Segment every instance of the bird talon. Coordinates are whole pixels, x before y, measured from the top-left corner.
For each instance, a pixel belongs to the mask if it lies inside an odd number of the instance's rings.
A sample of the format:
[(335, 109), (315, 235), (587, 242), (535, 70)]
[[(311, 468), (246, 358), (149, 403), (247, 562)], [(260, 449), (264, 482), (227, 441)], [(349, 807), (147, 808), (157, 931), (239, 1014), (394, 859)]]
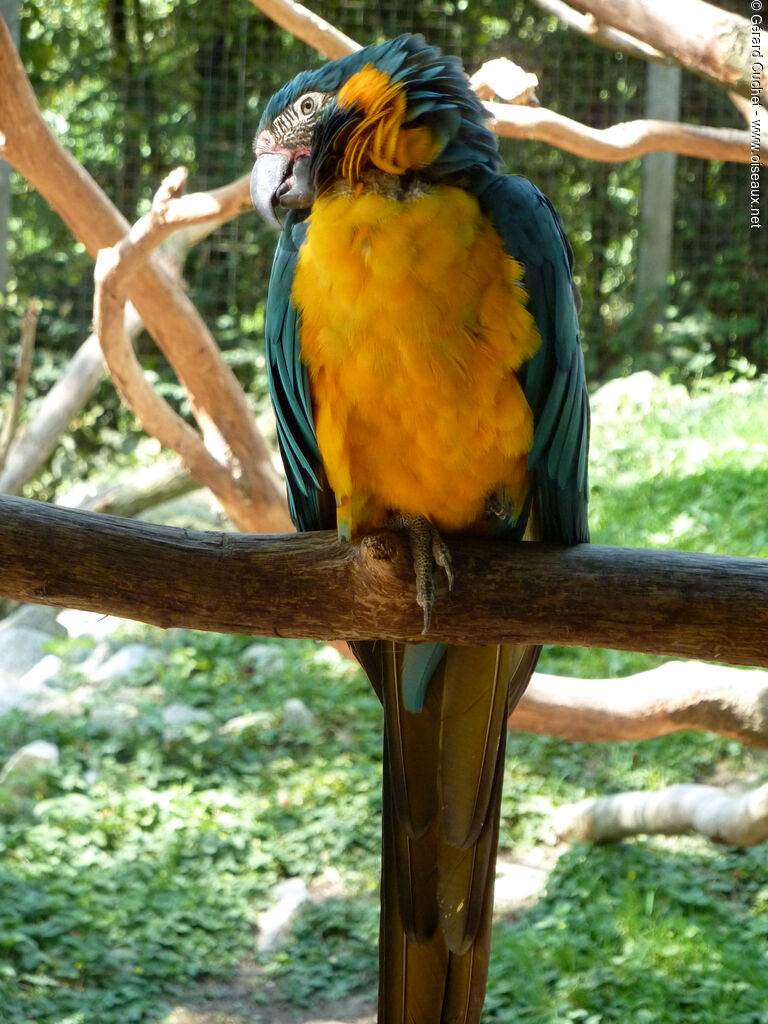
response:
[(432, 612), (435, 598), (433, 565), (437, 565), (445, 571), (449, 592), (452, 588), (454, 579), (449, 550), (436, 528), (425, 517), (400, 514), (393, 514), (387, 524), (390, 528), (405, 532), (408, 538), (411, 550), (416, 581), (416, 601), (423, 611), (423, 624), (422, 635), (427, 635), (430, 629)]

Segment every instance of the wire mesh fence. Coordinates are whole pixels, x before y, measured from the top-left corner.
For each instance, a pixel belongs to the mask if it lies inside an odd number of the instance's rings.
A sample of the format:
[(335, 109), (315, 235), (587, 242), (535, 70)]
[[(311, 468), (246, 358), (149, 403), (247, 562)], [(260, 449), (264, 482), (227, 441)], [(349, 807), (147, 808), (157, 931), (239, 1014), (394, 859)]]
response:
[[(143, 210), (163, 175), (180, 162), (190, 167), (192, 189), (214, 187), (247, 172), (251, 163), (250, 145), (264, 102), (276, 88), (302, 68), (323, 62), (319, 55), (272, 24), (246, 0), (213, 6), (194, 0), (89, 0), (77, 5), (26, 2), (22, 8), (22, 55), (52, 127), (130, 219)], [(501, 145), (507, 170), (527, 176), (552, 198), (562, 215), (576, 252), (578, 280), (584, 297), (582, 323), (589, 373), (593, 380), (642, 367), (677, 367), (685, 374), (749, 363), (768, 370), (768, 318), (764, 277), (768, 261), (768, 245), (746, 222), (746, 166), (677, 158), (674, 243), (667, 327), (656, 334), (654, 347), (636, 345), (639, 329), (633, 315), (642, 162), (603, 164), (572, 156), (542, 143), (504, 140)], [(335, 0), (323, 5), (323, 16), (363, 44), (408, 31), (421, 32), (428, 41), (460, 56), (469, 72), (491, 57), (508, 56), (538, 76), (541, 104), (596, 128), (643, 116), (646, 66), (641, 61), (611, 52), (562, 27), (530, 0), (425, 0), (418, 2)], [(11, 224), (11, 305), (37, 293), (46, 303), (40, 327), (42, 342), (64, 357), (88, 331), (92, 303), (91, 262), (43, 202), (16, 177)], [(186, 270), (192, 296), (220, 341), (245, 367), (248, 351), (256, 349), (274, 236), (247, 214), (217, 231), (191, 253)], [(682, 87), (682, 121), (743, 127), (725, 92), (686, 73)], [(738, 0), (721, 4), (739, 10)]]

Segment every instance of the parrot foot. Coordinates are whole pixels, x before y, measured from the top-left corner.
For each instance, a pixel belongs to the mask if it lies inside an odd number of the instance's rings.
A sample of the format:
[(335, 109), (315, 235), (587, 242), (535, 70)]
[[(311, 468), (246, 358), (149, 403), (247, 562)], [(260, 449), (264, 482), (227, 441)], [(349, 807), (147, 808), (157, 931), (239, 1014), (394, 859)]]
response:
[(432, 523), (424, 517), (398, 513), (390, 516), (387, 522), (388, 528), (406, 533), (410, 545), (416, 579), (416, 599), (423, 612), (423, 623), (422, 635), (426, 635), (430, 627), (432, 610), (435, 598), (433, 564), (442, 568), (446, 576), (449, 592), (452, 588), (454, 579), (449, 549)]

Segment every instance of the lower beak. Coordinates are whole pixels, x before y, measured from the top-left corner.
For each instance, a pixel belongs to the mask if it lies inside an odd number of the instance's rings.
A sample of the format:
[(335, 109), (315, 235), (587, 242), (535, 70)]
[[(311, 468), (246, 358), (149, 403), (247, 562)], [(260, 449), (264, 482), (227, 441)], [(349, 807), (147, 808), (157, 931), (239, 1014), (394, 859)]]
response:
[(283, 152), (267, 152), (260, 155), (255, 162), (251, 176), (250, 188), (251, 196), (254, 206), (264, 221), (279, 230), (282, 228), (274, 210), (278, 204), (284, 208), (299, 209), (311, 207), (314, 197), (314, 190), (311, 184), (309, 172), (309, 157), (303, 154), (294, 159), (291, 154)]

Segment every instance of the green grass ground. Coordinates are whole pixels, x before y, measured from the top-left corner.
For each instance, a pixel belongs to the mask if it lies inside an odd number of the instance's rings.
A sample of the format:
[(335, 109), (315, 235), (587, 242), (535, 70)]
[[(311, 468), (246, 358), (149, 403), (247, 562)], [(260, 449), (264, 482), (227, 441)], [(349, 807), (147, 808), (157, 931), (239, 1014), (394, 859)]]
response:
[[(237, 1021), (273, 1020), (274, 1005), (305, 1006), (375, 990), (379, 852), (380, 714), (363, 676), (310, 642), (284, 643), (279, 671), (263, 671), (243, 657), (251, 639), (136, 628), (125, 632), (163, 650), (163, 667), (135, 673), (137, 716), (117, 737), (87, 715), (9, 716), (0, 720), (0, 762), (30, 739), (50, 739), (62, 748), (61, 763), (29, 794), (0, 793), (0, 1019), (5, 1024), (161, 1024), (188, 993), (230, 978), (242, 962), (254, 963), (258, 978)], [(733, 851), (684, 838), (574, 848), (560, 858), (538, 903), (496, 926), (486, 1014), (487, 1023), (768, 1024), (768, 850)], [(768, 385), (711, 385), (691, 400), (657, 380), (644, 401), (603, 390), (596, 401), (593, 437), (593, 535), (596, 542), (768, 556)], [(708, 735), (680, 734), (645, 743), (605, 745), (571, 744), (540, 736), (510, 735), (501, 845), (521, 849), (552, 841), (549, 807), (587, 795), (710, 778), (716, 770), (762, 778), (768, 773), (764, 755)], [(256, 919), (277, 880), (297, 875), (333, 895), (326, 903), (307, 905), (281, 954), (257, 958), (254, 953)], [(637, 654), (553, 649), (544, 655), (544, 669), (572, 675), (622, 675), (654, 662)], [(164, 731), (161, 708), (176, 700), (204, 709), (213, 717), (169, 738)], [(314, 711), (314, 724), (295, 730), (283, 718), (286, 697), (299, 697)], [(240, 733), (220, 730), (233, 716), (259, 711)], [(74, 659), (71, 642), (56, 642), (58, 651)]]

